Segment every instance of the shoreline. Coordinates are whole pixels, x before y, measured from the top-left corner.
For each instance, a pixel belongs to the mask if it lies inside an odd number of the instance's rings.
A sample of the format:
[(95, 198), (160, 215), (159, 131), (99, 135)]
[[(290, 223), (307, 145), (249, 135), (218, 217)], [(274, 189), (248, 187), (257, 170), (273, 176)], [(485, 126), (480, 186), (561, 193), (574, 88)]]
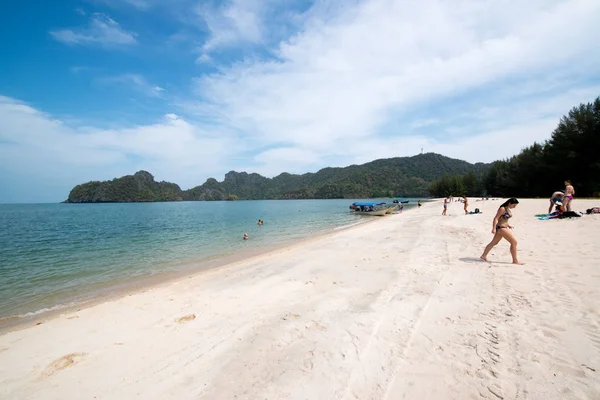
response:
[[(342, 231), (373, 223), (382, 218), (364, 217), (364, 221), (321, 230), (299, 239), (293, 239), (284, 243), (268, 244), (263, 246), (240, 250), (234, 253), (228, 253), (211, 256), (185, 264), (179, 264), (176, 270), (135, 277), (125, 283), (110, 283), (94, 292), (90, 298), (74, 300), (67, 304), (58, 304), (23, 314), (0, 318), (0, 336), (11, 331), (21, 330), (31, 326), (37, 326), (52, 319), (85, 309), (100, 304), (112, 301), (166, 285), (188, 278), (196, 277), (214, 270), (268, 254), (287, 250), (320, 238)], [(407, 209), (417, 208), (416, 205)]]

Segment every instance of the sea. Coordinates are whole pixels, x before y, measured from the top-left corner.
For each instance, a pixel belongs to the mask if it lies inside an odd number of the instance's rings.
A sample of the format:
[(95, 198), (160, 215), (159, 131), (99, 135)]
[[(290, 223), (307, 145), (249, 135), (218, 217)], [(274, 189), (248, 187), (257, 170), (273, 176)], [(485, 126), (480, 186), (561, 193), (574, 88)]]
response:
[[(0, 323), (38, 316), (47, 312), (75, 306), (140, 284), (179, 274), (190, 273), (216, 265), (215, 261), (238, 255), (251, 254), (338, 229), (342, 229), (369, 221), (376, 217), (354, 216), (347, 207), (354, 201), (369, 201), (345, 199), (341, 200), (280, 200), (146, 203), (61, 204), (0, 204)], [(405, 210), (417, 205), (415, 199), (411, 199)], [(373, 199), (390, 203), (392, 199)], [(259, 218), (265, 222), (261, 227), (257, 223)], [(243, 240), (244, 233), (248, 234), (249, 240)]]

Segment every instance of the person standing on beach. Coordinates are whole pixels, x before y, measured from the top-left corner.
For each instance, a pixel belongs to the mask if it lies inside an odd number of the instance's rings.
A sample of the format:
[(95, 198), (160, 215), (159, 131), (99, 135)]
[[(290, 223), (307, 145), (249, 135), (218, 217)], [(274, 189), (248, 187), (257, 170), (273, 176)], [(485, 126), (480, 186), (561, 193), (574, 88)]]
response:
[(557, 202), (559, 202), (563, 201), (564, 193), (561, 191), (558, 191), (554, 192), (550, 200), (550, 205), (548, 210), (548, 214), (552, 213), (552, 210), (554, 206)]
[(463, 198), (464, 203), (464, 207), (465, 215), (469, 214), (468, 213), (468, 199), (465, 195)]
[(563, 183), (565, 183), (565, 190), (563, 200), (563, 206), (566, 212), (567, 211), (572, 211), (571, 205), (575, 191), (573, 186), (572, 185), (570, 180), (567, 180)]
[(486, 247), (480, 258), (485, 261), (488, 261), (487, 256), (491, 249), (495, 246), (504, 238), (510, 243), (510, 250), (513, 264), (523, 265), (524, 263), (519, 261), (517, 255), (517, 241), (512, 232), (513, 227), (508, 224), (508, 220), (513, 216), (510, 210), (515, 208), (519, 203), (516, 198), (510, 198), (500, 206), (493, 220), (492, 233), (494, 236), (491, 242)]
[(448, 197), (447, 196), (444, 200), (443, 206), (443, 210), (442, 215), (445, 216), (447, 215), (447, 209), (449, 204), (450, 198)]

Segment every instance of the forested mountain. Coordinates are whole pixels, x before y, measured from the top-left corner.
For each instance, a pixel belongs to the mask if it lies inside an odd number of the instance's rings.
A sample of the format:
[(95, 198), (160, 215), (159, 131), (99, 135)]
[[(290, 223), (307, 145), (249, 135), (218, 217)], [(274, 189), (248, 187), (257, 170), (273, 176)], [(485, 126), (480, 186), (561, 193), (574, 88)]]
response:
[(68, 198), (65, 202), (74, 203), (120, 202), (142, 202), (165, 201), (179, 201), (183, 200), (183, 192), (177, 184), (166, 182), (156, 182), (151, 174), (145, 171), (139, 171), (133, 175), (128, 175), (120, 178), (116, 178), (111, 181), (93, 181), (75, 186), (71, 191)]
[(408, 197), (428, 195), (428, 186), (434, 180), (449, 174), (473, 174), (481, 180), (489, 167), (489, 164), (478, 163), (472, 164), (433, 153), (429, 153), (410, 157), (402, 157), (376, 160), (365, 164), (339, 168), (325, 168), (317, 172), (298, 175), (283, 173), (273, 178), (266, 178), (258, 174), (232, 171), (227, 173), (222, 183), (211, 177), (202, 185), (183, 191), (176, 184), (165, 182), (155, 182), (153, 176), (145, 171), (104, 182), (95, 181), (76, 186), (71, 192), (66, 202), (74, 203), (95, 202), (121, 202), (252, 199), (364, 198), (404, 196)]

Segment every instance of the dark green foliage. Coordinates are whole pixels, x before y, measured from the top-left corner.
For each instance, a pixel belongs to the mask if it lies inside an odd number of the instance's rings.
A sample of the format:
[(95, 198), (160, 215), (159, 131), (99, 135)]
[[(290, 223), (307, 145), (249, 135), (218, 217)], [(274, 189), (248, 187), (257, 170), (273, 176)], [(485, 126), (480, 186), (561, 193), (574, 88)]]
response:
[(145, 171), (140, 171), (133, 175), (128, 175), (121, 178), (116, 178), (111, 181), (100, 182), (96, 181), (78, 185), (71, 191), (66, 202), (71, 203), (112, 202), (143, 202), (166, 201), (181, 201), (183, 193), (178, 185), (166, 182), (155, 182), (153, 176), (149, 173)]
[(600, 96), (592, 103), (582, 104), (572, 109), (567, 116), (563, 117), (547, 142), (543, 144), (534, 144), (507, 160), (494, 162), (484, 180), (487, 192), (492, 196), (549, 197), (554, 191), (564, 188), (564, 180), (571, 180), (576, 189), (577, 196), (600, 196)]
[(377, 160), (363, 165), (354, 165), (343, 168), (325, 168), (316, 173), (297, 175), (283, 173), (271, 179), (254, 173), (238, 172), (232, 171), (226, 174), (223, 183), (211, 177), (202, 185), (183, 191), (176, 185), (163, 182), (157, 184), (149, 173), (141, 171), (132, 176), (127, 176), (105, 182), (90, 182), (76, 187), (72, 190), (67, 202), (105, 202), (203, 200), (268, 199), (310, 199), (397, 197), (424, 197), (428, 195), (428, 188), (431, 181), (448, 174), (468, 174), (476, 179), (484, 174), (488, 164), (473, 164), (431, 153), (410, 157), (406, 157)]
[(463, 175), (446, 175), (440, 179), (432, 182), (429, 187), (429, 191), (434, 197), (459, 196), (464, 196), (477, 197), (482, 196), (483, 192), (482, 185), (474, 173), (471, 173)]

